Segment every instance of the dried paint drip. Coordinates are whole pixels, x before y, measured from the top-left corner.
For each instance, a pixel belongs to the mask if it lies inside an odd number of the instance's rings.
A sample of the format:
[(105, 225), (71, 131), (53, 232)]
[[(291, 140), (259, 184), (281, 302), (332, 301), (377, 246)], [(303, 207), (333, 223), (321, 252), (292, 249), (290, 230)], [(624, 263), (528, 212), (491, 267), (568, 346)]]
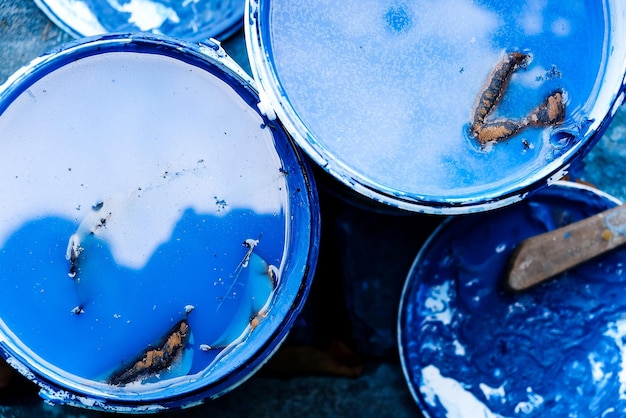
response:
[[(561, 183), (553, 185), (521, 202), (498, 211), (451, 219), (434, 234), (414, 262), (402, 299), (399, 341), (406, 375), (425, 416), (454, 418), (495, 417), (575, 417), (583, 410), (588, 417), (623, 417), (626, 409), (626, 324), (623, 313), (626, 309), (623, 291), (626, 280), (623, 270), (624, 249), (617, 250), (569, 271), (567, 276), (518, 293), (509, 292), (501, 285), (511, 255), (522, 240), (568, 225), (615, 206), (616, 201), (591, 189)], [(561, 241), (577, 239), (574, 233), (567, 237), (560, 232)], [(546, 256), (541, 261), (550, 262), (552, 257)]]
[(528, 126), (551, 126), (561, 124), (565, 117), (565, 105), (564, 94), (562, 90), (557, 90), (548, 95), (544, 102), (529, 113), (527, 117), (520, 120), (512, 120), (508, 119), (489, 121), (485, 121), (498, 105), (503, 96), (513, 74), (517, 69), (526, 67), (531, 59), (529, 55), (517, 52), (511, 52), (498, 65), (491, 74), (485, 89), (481, 92), (476, 105), (470, 130), (472, 135), (483, 145), (492, 142), (498, 142), (503, 141), (515, 135)]
[(256, 239), (248, 238), (241, 244), (248, 249), (247, 250), (242, 260), (238, 265), (235, 270), (232, 276), (233, 278), (231, 284), (226, 293), (226, 296), (221, 300), (216, 309), (218, 312), (224, 301), (232, 291), (243, 269), (247, 268), (254, 249), (259, 243), (260, 237)]
[(98, 229), (104, 227), (111, 214), (110, 212), (103, 217), (100, 212), (104, 205), (104, 202), (99, 202), (93, 206), (91, 211), (85, 219), (81, 223), (75, 233), (70, 237), (66, 251), (66, 258), (70, 263), (68, 275), (71, 279), (77, 278), (78, 266), (79, 257), (84, 248), (81, 245), (82, 240), (89, 234), (95, 234)]
[(130, 368), (126, 368), (114, 374), (110, 379), (109, 383), (113, 385), (123, 385), (140, 380), (160, 372), (168, 368), (182, 356), (182, 352), (186, 343), (189, 332), (189, 326), (187, 321), (183, 319), (176, 324), (166, 336), (160, 345), (156, 348), (146, 350), (139, 359)]
[[(242, 307), (234, 313), (231, 318), (233, 324), (239, 324), (239, 326), (234, 325), (210, 344), (204, 343), (200, 344), (200, 349), (206, 352), (216, 349), (224, 349), (230, 345), (244, 340), (249, 333), (256, 328), (267, 315), (274, 293), (279, 284), (280, 279), (278, 267), (268, 263), (253, 251), (259, 243), (259, 239), (248, 239), (243, 242), (243, 246), (247, 248), (246, 253), (231, 276), (232, 280), (231, 285), (216, 307), (217, 313), (227, 300), (239, 299)], [(241, 294), (233, 290), (243, 273), (246, 277), (246, 287)]]

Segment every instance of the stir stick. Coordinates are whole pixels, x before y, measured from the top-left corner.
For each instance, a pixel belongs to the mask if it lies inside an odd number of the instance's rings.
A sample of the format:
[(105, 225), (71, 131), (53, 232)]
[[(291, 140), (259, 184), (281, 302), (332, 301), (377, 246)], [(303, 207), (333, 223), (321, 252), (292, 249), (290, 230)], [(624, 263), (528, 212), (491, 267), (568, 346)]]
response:
[(552, 231), (528, 238), (520, 243), (511, 255), (507, 283), (512, 290), (521, 290), (531, 287), (584, 262), (594, 258), (626, 243), (626, 204), (624, 204)]

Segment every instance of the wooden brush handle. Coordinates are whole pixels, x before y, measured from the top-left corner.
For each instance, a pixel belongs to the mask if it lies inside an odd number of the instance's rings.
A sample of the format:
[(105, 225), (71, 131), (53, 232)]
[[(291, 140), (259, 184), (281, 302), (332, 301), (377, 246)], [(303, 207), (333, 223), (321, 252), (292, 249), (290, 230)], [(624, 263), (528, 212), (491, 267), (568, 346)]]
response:
[(626, 243), (626, 204), (608, 210), (574, 223), (549, 232), (526, 239), (517, 246), (511, 257), (507, 283), (512, 290), (521, 290), (530, 287), (619, 246)]

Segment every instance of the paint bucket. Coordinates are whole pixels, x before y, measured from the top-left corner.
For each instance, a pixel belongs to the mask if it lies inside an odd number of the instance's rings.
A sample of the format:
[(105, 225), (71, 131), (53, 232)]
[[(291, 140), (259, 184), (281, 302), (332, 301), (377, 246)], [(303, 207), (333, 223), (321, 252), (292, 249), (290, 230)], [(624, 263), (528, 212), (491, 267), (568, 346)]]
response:
[[(406, 210), (438, 214), (457, 214), (483, 211), (511, 204), (566, 174), (570, 164), (582, 158), (602, 134), (623, 99), (626, 64), (626, 4), (617, 0), (534, 2), (474, 2), (467, 0), (424, 1), (376, 0), (342, 2), (341, 7), (330, 1), (249, 0), (244, 16), (247, 45), (254, 77), (260, 89), (265, 114), (279, 117), (299, 145), (322, 168), (350, 190), (377, 201)], [(485, 134), (506, 128), (501, 137)]]
[(191, 41), (202, 41), (209, 38), (224, 39), (231, 35), (241, 28), (243, 21), (244, 1), (240, 0), (217, 1), (213, 0), (166, 1), (138, 0), (34, 0), (38, 7), (58, 26), (73, 37), (79, 38), (115, 32), (148, 32), (172, 36)]
[(281, 125), (262, 116), (256, 108), (258, 97), (249, 77), (215, 44), (194, 45), (163, 36), (140, 34), (110, 34), (74, 42), (39, 58), (12, 76), (0, 89), (1, 207), (0, 214), (0, 354), (17, 370), (41, 386), (40, 396), (54, 403), (121, 412), (150, 412), (194, 405), (229, 391), (254, 373), (275, 350), (287, 334), (306, 298), (318, 256), (319, 210), (316, 190), (308, 167)]
[(524, 239), (590, 216), (620, 203), (616, 199), (597, 190), (565, 182), (558, 182), (518, 204), (487, 213), (466, 217), (449, 218), (434, 232), (418, 254), (408, 275), (402, 297), (398, 324), (400, 352), (404, 373), (414, 398), (427, 417), (573, 416), (583, 411), (590, 416), (620, 416), (626, 407), (624, 378), (626, 355), (624, 340), (626, 330), (624, 297), (626, 249), (619, 249), (576, 267), (549, 281), (517, 293), (505, 290), (504, 281), (508, 260), (516, 245)]

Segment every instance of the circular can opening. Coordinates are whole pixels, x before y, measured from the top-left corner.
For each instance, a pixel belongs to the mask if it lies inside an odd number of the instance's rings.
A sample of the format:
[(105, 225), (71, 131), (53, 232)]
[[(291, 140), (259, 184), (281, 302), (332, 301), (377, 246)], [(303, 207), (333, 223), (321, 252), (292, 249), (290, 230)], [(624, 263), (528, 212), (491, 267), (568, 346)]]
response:
[[(369, 0), (342, 2), (341, 8), (329, 1), (250, 0), (245, 16), (246, 40), (254, 76), (263, 93), (262, 98), (313, 160), (343, 185), (371, 199), (407, 210), (439, 214), (458, 214), (483, 211), (513, 203), (564, 174), (600, 138), (621, 96), (626, 68), (626, 5), (616, 0), (533, 2), (512, 2), (455, 0), (414, 2)], [(563, 130), (574, 137), (564, 145), (551, 140)]]
[(0, 146), (4, 161), (0, 169), (0, 193), (4, 196), (0, 216), (0, 353), (19, 371), (42, 386), (42, 395), (53, 402), (121, 412), (155, 411), (193, 404), (219, 395), (245, 380), (267, 359), (285, 337), (308, 292), (318, 255), (319, 221), (317, 192), (308, 167), (280, 124), (264, 117), (257, 110), (258, 97), (247, 76), (218, 46), (194, 45), (163, 36), (113, 34), (77, 41), (39, 59), (13, 76), (0, 93)]
[[(531, 288), (517, 292), (507, 289), (505, 282), (510, 257), (517, 245), (526, 238), (550, 231), (616, 206), (620, 201), (597, 190), (565, 182), (558, 182), (519, 203), (492, 212), (448, 218), (431, 236), (419, 252), (408, 275), (402, 295), (398, 323), (400, 356), (405, 376), (415, 400), (427, 417), (569, 416), (585, 410), (591, 416), (610, 416), (612, 412), (624, 410), (625, 310), (622, 294), (625, 278), (623, 271), (626, 250), (622, 248), (603, 255)], [(553, 245), (563, 245), (570, 237), (565, 235)], [(550, 260), (534, 260), (539, 264)]]

